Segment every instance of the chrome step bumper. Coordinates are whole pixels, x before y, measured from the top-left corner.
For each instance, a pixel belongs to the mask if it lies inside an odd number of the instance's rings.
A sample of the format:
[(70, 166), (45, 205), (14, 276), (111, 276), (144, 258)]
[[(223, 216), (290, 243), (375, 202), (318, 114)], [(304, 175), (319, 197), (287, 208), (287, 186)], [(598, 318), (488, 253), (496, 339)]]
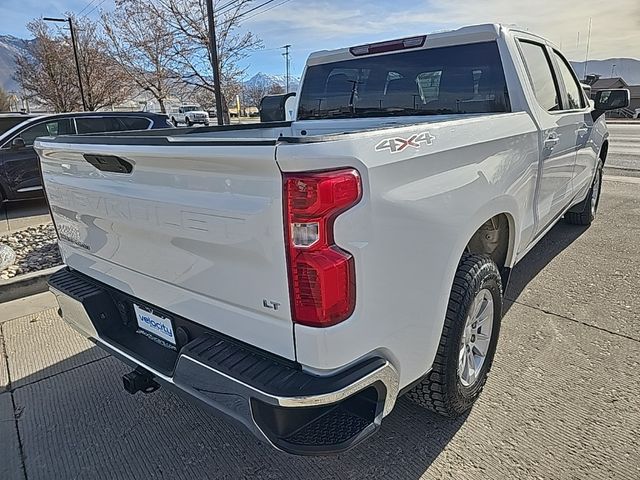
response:
[(303, 455), (316, 455), (342, 452), (359, 443), (377, 430), (383, 417), (391, 411), (398, 393), (398, 375), (393, 365), (383, 358), (374, 357), (331, 375), (319, 376), (304, 371), (301, 366), (210, 330), (201, 329), (195, 337), (171, 353), (174, 357), (158, 367), (141, 352), (161, 347), (161, 354), (170, 355), (167, 348), (143, 343), (151, 340), (126, 330), (118, 300), (118, 292), (72, 270), (62, 269), (50, 278), (50, 289), (57, 297), (64, 320), (98, 345), (133, 367), (145, 369), (160, 384), (185, 397), (239, 422), (259, 438), (288, 453)]

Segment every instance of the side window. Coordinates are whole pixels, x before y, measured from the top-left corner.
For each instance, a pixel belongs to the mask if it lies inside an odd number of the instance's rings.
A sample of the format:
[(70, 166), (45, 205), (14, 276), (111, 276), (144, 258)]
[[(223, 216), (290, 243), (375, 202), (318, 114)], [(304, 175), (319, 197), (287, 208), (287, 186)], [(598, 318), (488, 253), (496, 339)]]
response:
[(122, 125), (122, 130), (145, 130), (149, 128), (151, 123), (149, 119), (140, 117), (120, 117), (118, 119)]
[(111, 117), (76, 117), (76, 125), (79, 134), (109, 132), (122, 130), (122, 127), (117, 118)]
[(578, 83), (573, 73), (564, 57), (554, 50), (554, 55), (557, 62), (561, 79), (564, 84), (567, 95), (567, 104), (564, 109), (580, 109), (585, 107), (584, 98), (582, 94), (582, 88)]
[(545, 47), (539, 44), (526, 41), (519, 40), (519, 42), (523, 58), (535, 96), (542, 108), (548, 111), (554, 111), (562, 109), (559, 102), (560, 97), (552, 71)]
[(70, 119), (66, 118), (47, 122), (40, 123), (29, 128), (19, 134), (19, 135), (24, 141), (26, 146), (31, 146), (37, 137), (46, 136), (55, 136), (69, 134), (73, 133)]

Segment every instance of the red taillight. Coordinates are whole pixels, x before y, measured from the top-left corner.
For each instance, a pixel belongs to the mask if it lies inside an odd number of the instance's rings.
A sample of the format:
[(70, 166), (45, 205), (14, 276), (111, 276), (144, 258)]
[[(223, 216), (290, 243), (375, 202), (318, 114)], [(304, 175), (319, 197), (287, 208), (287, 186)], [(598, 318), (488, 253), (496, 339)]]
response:
[(336, 217), (357, 203), (361, 196), (361, 180), (357, 171), (352, 168), (333, 171), (314, 173), (284, 174), (285, 235), (286, 239), (293, 320), (297, 323), (309, 326), (324, 327), (336, 324), (348, 318), (353, 312), (355, 305), (355, 271), (354, 260), (351, 254), (335, 245), (333, 228)]

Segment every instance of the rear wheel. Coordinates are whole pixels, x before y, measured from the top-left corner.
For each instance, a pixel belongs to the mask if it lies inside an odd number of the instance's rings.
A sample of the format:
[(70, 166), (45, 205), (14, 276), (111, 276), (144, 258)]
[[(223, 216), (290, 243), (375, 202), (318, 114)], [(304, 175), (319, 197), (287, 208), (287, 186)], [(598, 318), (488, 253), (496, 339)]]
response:
[(603, 165), (602, 160), (599, 159), (593, 181), (587, 197), (583, 201), (576, 205), (569, 211), (564, 216), (565, 221), (570, 224), (587, 226), (592, 223), (596, 216), (598, 206), (600, 197), (602, 181), (602, 175)]
[(491, 367), (498, 340), (502, 310), (502, 290), (500, 273), (494, 262), (487, 256), (464, 253), (456, 273), (450, 297), (445, 321), (435, 361), (430, 372), (425, 379), (406, 395), (416, 403), (444, 416), (453, 417), (459, 416), (470, 408), (481, 393)]

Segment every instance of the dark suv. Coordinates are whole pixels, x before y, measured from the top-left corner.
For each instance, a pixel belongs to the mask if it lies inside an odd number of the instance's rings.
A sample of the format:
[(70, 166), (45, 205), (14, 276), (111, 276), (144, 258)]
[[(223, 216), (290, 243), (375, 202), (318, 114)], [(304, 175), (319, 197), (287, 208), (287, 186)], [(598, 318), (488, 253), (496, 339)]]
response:
[(75, 134), (167, 128), (173, 128), (166, 115), (141, 112), (83, 112), (79, 113), (67, 113), (41, 116), (37, 117), (17, 114), (7, 115), (0, 115), (0, 123), (10, 127), (6, 131), (0, 130), (0, 203), (6, 200), (19, 200), (43, 196), (37, 155), (33, 148), (34, 141), (37, 137)]

